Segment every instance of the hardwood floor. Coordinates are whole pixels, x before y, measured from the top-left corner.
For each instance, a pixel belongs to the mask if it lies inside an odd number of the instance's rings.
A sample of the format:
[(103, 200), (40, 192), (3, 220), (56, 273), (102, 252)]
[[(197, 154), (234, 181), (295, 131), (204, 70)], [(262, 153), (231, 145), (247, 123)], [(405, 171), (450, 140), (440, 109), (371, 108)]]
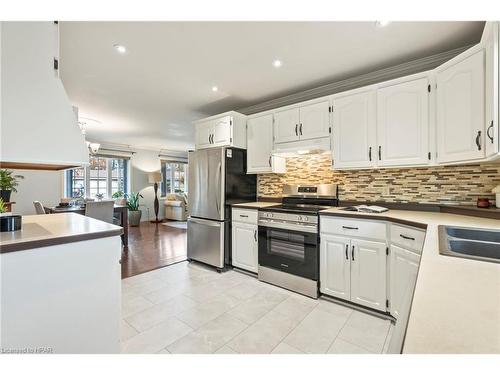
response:
[(159, 268), (181, 261), (185, 260), (187, 255), (187, 249), (186, 245), (187, 233), (186, 229), (181, 229), (159, 224), (155, 224), (148, 222), (142, 222), (139, 227), (129, 227), (129, 243), (128, 250), (124, 250), (122, 256), (122, 279)]

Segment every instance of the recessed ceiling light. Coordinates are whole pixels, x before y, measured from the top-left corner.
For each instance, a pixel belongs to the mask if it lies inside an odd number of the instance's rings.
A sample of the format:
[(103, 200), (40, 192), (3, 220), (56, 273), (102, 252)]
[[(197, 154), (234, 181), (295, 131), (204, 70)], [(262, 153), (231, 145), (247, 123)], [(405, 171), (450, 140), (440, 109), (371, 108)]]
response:
[(384, 27), (390, 24), (392, 22), (390, 21), (376, 21), (376, 26), (379, 27)]
[(282, 62), (280, 60), (276, 59), (277, 60), (274, 60), (272, 64), (273, 64), (273, 66), (277, 68), (282, 66)]
[(125, 46), (119, 44), (115, 44), (114, 47), (118, 53), (122, 54), (126, 53), (127, 50)]
[(213, 92), (217, 92), (218, 91), (218, 87), (217, 86), (213, 86), (212, 89)]

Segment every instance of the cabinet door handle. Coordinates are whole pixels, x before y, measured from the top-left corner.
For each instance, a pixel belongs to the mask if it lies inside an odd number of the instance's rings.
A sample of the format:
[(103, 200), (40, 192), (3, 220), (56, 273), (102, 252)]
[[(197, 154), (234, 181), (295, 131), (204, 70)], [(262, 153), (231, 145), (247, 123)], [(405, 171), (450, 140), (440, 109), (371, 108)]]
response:
[(347, 243), (345, 249), (345, 254), (346, 260), (349, 260), (348, 253), (348, 249), (349, 245)]
[(302, 123), (300, 123), (299, 130), (300, 135), (302, 135)]
[(254, 239), (256, 243), (257, 241), (257, 230), (254, 230)]
[(355, 246), (353, 245), (352, 244), (351, 254), (351, 258), (353, 262), (355, 260), (354, 255), (354, 250)]
[(296, 136), (298, 136), (298, 124), (296, 124), (295, 129)]
[(272, 157), (273, 156), (269, 156), (269, 158), (268, 162), (270, 167), (272, 167), (271, 161)]
[(478, 148), (479, 152), (481, 149), (481, 145), (480, 141), (481, 135), (481, 131), (479, 130), (476, 137), (476, 144)]
[(415, 238), (403, 235), (404, 234), (400, 234), (400, 237), (404, 239), (411, 240), (415, 241)]
[(343, 229), (346, 229), (357, 230), (360, 228), (356, 227), (346, 226), (342, 226)]
[(244, 215), (240, 214), (239, 216), (241, 217), (248, 218), (248, 215)]
[(372, 161), (372, 147), (369, 147), (369, 161)]
[(492, 144), (494, 143), (494, 140), (493, 135), (494, 134), (490, 135), (490, 130), (493, 130), (493, 120), (492, 120), (490, 125), (487, 130), (487, 133), (486, 133)]
[(379, 146), (378, 149), (378, 160), (381, 160), (381, 146)]

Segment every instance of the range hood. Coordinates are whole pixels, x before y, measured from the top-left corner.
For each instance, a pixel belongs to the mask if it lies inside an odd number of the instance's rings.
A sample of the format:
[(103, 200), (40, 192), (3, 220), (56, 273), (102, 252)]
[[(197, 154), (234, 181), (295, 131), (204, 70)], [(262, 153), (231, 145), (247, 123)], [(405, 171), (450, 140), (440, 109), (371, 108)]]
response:
[(316, 154), (327, 153), (331, 152), (331, 144), (330, 137), (325, 137), (321, 138), (307, 140), (304, 140), (289, 142), (274, 144), (273, 155), (285, 157), (296, 157), (301, 155), (312, 154)]
[(0, 95), (1, 99), (0, 110), (0, 168), (59, 170), (88, 164), (88, 150), (74, 113), (58, 74), (58, 24), (51, 22), (0, 22)]

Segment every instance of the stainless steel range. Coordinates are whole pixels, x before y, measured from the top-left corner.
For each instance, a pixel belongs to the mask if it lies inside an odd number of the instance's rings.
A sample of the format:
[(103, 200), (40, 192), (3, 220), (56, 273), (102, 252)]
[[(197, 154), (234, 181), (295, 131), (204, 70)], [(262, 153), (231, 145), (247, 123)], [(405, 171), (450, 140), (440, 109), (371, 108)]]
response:
[(319, 244), (318, 215), (319, 211), (338, 205), (338, 193), (337, 185), (331, 184), (323, 184), (321, 185), (285, 185), (283, 192), (284, 197), (281, 205), (273, 206), (259, 210), (258, 224), (259, 228), (259, 245), (258, 255), (259, 265), (258, 276), (260, 280), (289, 289), (314, 298), (318, 298), (319, 262)]

